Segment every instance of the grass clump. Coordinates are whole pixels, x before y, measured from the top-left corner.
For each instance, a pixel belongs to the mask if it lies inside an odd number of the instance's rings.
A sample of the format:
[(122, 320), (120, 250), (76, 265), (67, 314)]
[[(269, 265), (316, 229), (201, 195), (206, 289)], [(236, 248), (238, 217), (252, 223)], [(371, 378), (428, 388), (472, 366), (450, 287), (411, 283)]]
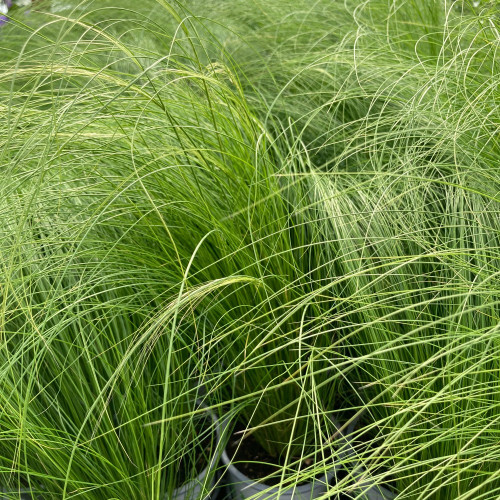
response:
[[(1, 29), (6, 48), (0, 56), (1, 272), (1, 403), (0, 476), (14, 491), (26, 488), (50, 498), (163, 498), (200, 471), (197, 457), (208, 441), (205, 464), (215, 450), (212, 421), (198, 424), (200, 398), (240, 422), (278, 462), (283, 487), (323, 474), (336, 459), (349, 473), (327, 492), (361, 495), (368, 482), (383, 483), (403, 499), (492, 499), (499, 495), (499, 274), (500, 266), (497, 81), (498, 17), (489, 3), (405, 2), (391, 7), (382, 2), (235, 2), (209, 5), (194, 0), (184, 3), (146, 2), (140, 10), (125, 2), (81, 2), (56, 13), (50, 1)], [(336, 421), (346, 428), (358, 418), (350, 456), (338, 452)], [(207, 477), (201, 499), (215, 486)], [(186, 463), (182, 479), (175, 471), (180, 460)]]

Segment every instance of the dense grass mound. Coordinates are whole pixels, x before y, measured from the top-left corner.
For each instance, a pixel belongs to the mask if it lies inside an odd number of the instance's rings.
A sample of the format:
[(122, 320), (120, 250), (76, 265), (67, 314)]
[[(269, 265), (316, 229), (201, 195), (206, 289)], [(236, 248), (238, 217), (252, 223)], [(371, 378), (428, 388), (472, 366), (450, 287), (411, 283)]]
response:
[[(217, 455), (211, 419), (200, 422), (200, 401), (243, 426), (280, 465), (279, 479), (283, 487), (304, 482), (331, 468), (332, 459), (344, 466), (348, 474), (328, 488), (325, 499), (348, 493), (361, 500), (368, 484), (381, 483), (402, 499), (496, 499), (500, 494), (500, 218), (499, 18), (493, 4), (428, 0), (418, 3), (302, 1), (148, 2), (106, 2), (42, 2), (26, 16), (22, 11), (0, 31), (0, 300), (0, 483), (14, 499), (25, 489), (52, 499), (165, 499)], [(338, 425), (354, 429), (350, 455), (338, 450)], [(202, 498), (216, 486), (215, 470), (204, 479)]]

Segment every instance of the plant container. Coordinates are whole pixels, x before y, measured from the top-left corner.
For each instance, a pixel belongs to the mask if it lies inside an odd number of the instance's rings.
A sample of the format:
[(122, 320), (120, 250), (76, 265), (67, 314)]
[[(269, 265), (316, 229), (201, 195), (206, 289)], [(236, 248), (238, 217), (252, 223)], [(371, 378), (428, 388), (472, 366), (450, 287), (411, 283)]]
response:
[[(220, 459), (225, 467), (226, 482), (232, 490), (234, 500), (243, 500), (252, 497), (261, 500), (310, 500), (318, 498), (327, 492), (330, 483), (335, 480), (337, 467), (333, 465), (332, 469), (325, 473), (317, 476), (311, 482), (295, 486), (287, 486), (282, 488), (277, 486), (270, 486), (250, 478), (243, 473), (233, 464), (225, 448)], [(225, 421), (223, 425), (224, 433), (230, 428), (229, 422)], [(225, 437), (224, 441), (228, 441)]]
[[(234, 500), (244, 500), (252, 497), (261, 500), (312, 500), (320, 497), (328, 491), (330, 485), (337, 480), (337, 471), (340, 467), (333, 465), (332, 469), (323, 475), (315, 478), (309, 483), (297, 486), (290, 486), (283, 488), (267, 485), (250, 478), (244, 474), (233, 464), (226, 451), (224, 449), (221, 459), (226, 469), (226, 482), (232, 490)], [(382, 486), (377, 485), (368, 477), (364, 482), (364, 487), (351, 494), (358, 500), (394, 500), (397, 496)], [(345, 433), (339, 431), (341, 448), (338, 455), (341, 460), (351, 457), (355, 454), (350, 437), (356, 423), (357, 419), (350, 424)], [(355, 475), (361, 475), (366, 469), (358, 465), (355, 470)], [(339, 430), (340, 426), (333, 417), (332, 420)], [(229, 427), (228, 422), (223, 425), (225, 431)], [(343, 498), (350, 498), (345, 492)]]
[(262, 500), (310, 500), (317, 498), (326, 493), (329, 482), (335, 477), (335, 470), (330, 471), (323, 476), (318, 477), (309, 483), (297, 486), (289, 486), (284, 488), (280, 488), (276, 486), (270, 486), (256, 481), (250, 478), (241, 472), (232, 464), (230, 459), (225, 450), (222, 454), (222, 463), (226, 466), (227, 482), (232, 489), (235, 500), (241, 500), (253, 497)]

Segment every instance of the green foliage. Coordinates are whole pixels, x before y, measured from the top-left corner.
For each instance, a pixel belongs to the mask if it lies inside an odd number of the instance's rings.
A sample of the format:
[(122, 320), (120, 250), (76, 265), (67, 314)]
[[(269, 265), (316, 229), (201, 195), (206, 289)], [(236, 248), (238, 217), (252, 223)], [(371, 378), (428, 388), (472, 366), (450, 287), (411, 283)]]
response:
[[(48, 1), (1, 28), (0, 77), (0, 480), (14, 490), (30, 488), (48, 498), (163, 498), (199, 472), (197, 458), (215, 426), (197, 421), (206, 411), (195, 404), (202, 394), (209, 406), (238, 420), (281, 464), (282, 485), (308, 480), (331, 466), (332, 457), (352, 471), (328, 492), (330, 496), (363, 488), (352, 463), (361, 462), (368, 477), (396, 490), (400, 499), (492, 499), (499, 495), (500, 225), (498, 16), (490, 3), (426, 1), (422, 2), (248, 0), (133, 3), (108, 1), (68, 2), (65, 10)], [(355, 457), (340, 456), (332, 416), (346, 426), (359, 415), (354, 434)], [(210, 441), (205, 464), (216, 443)]]

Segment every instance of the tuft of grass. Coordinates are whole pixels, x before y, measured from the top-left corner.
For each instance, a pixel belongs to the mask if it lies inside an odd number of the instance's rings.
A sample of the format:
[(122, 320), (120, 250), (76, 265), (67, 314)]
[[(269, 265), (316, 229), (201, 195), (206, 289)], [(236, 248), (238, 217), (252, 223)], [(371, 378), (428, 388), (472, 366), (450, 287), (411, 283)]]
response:
[[(492, 5), (428, 0), (418, 3), (301, 1), (164, 2), (107, 2), (70, 2), (64, 11), (47, 2), (2, 28), (0, 62), (0, 298), (0, 431), (0, 479), (14, 491), (28, 489), (47, 498), (163, 498), (200, 471), (196, 458), (214, 426), (199, 423), (198, 398), (231, 420), (237, 419), (281, 464), (281, 487), (303, 482), (327, 470), (335, 459), (348, 474), (328, 491), (328, 496), (351, 493), (360, 498), (368, 483), (386, 484), (402, 499), (494, 499), (500, 490), (499, 405), (500, 190), (498, 130), (498, 17)], [(339, 449), (337, 421), (346, 430), (357, 419), (350, 455)], [(177, 474), (179, 460), (186, 464), (182, 479)], [(209, 475), (201, 499), (213, 487)]]

